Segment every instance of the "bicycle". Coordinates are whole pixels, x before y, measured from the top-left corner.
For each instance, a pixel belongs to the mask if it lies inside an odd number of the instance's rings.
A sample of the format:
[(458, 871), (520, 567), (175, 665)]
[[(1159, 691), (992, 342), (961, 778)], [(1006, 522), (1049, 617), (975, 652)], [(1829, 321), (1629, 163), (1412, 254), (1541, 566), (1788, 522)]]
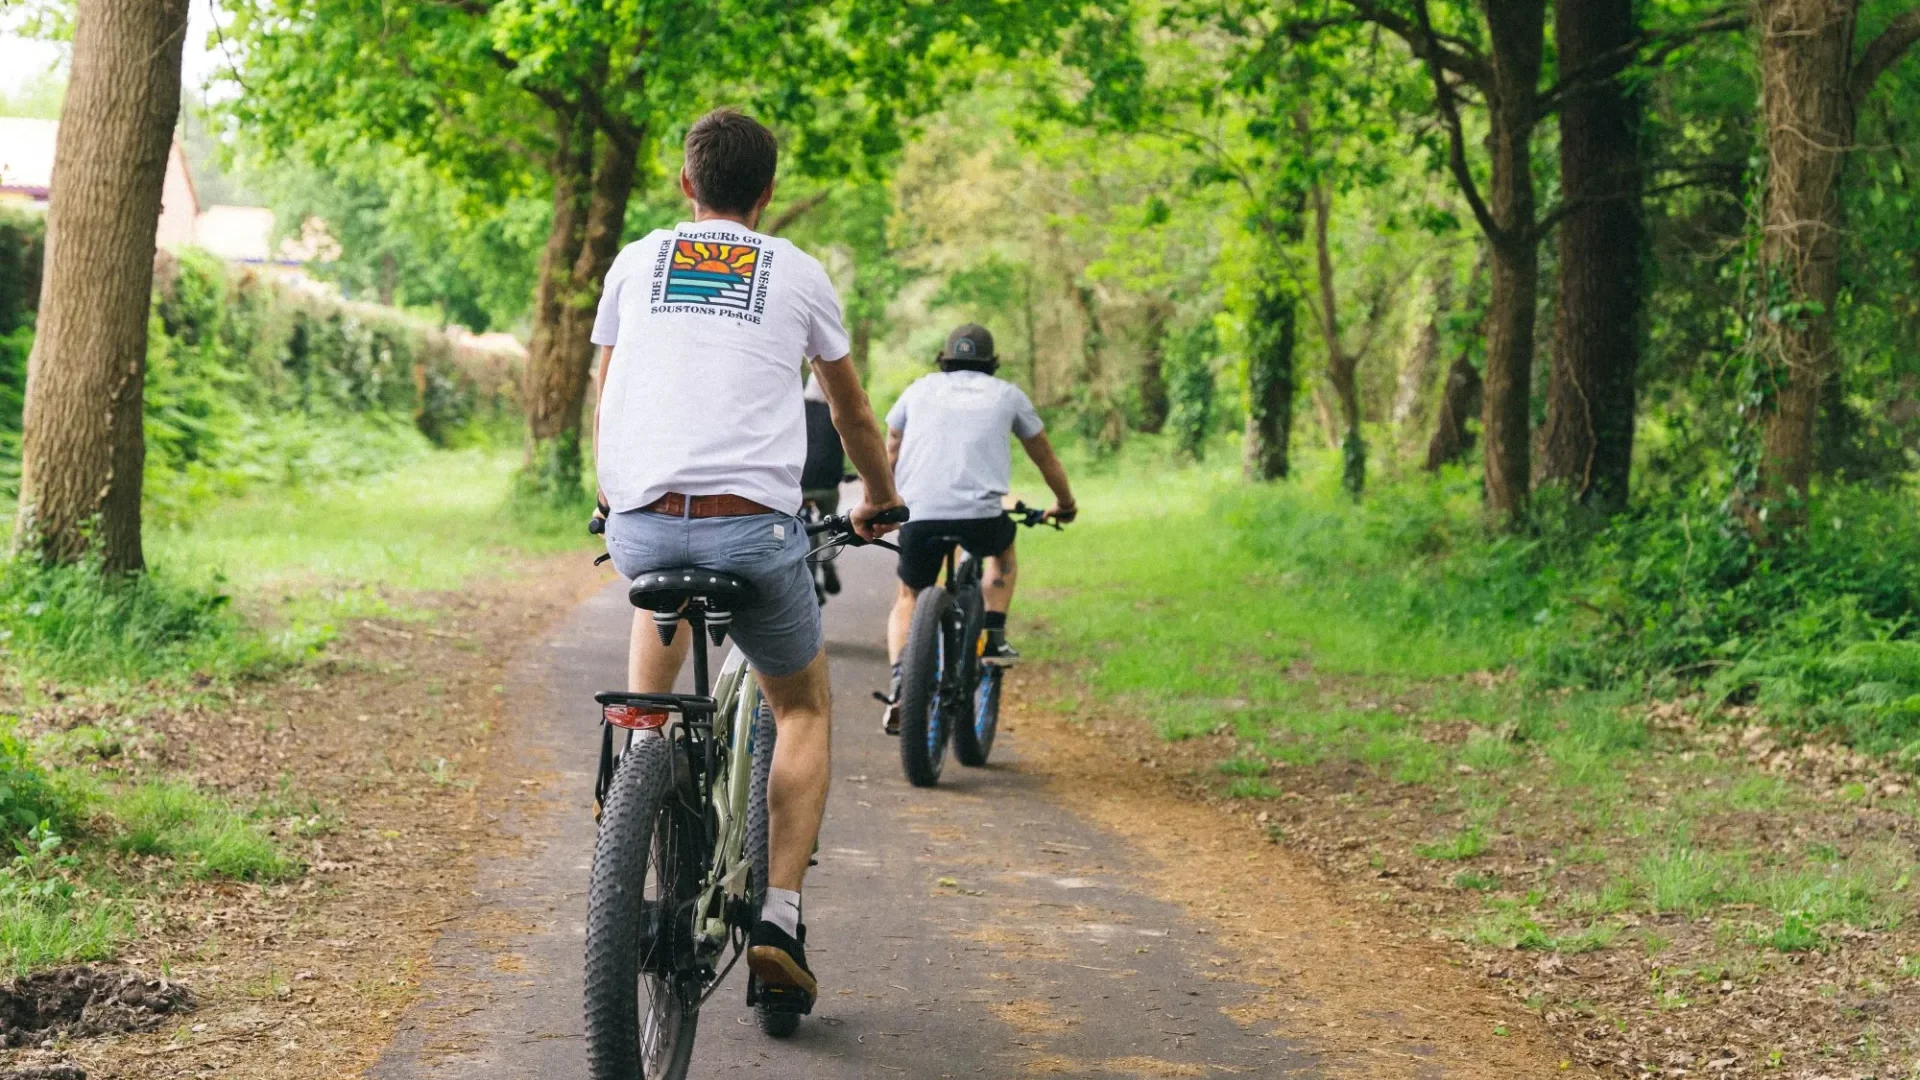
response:
[[(778, 731), (749, 664), (736, 648), (710, 680), (708, 648), (723, 645), (734, 610), (752, 597), (752, 584), (735, 576), (693, 566), (642, 573), (629, 586), (629, 600), (651, 616), (662, 641), (669, 643), (684, 622), (692, 633), (693, 694), (665, 694), (610, 691), (595, 694), (603, 725), (594, 799), (598, 829), (589, 895), (585, 966), (586, 1037), (593, 1080), (681, 1080), (690, 1063), (700, 1010), (743, 953), (768, 885), (768, 776)], [(746, 997), (764, 1032), (775, 1037), (791, 1036), (806, 1008), (760, 987), (750, 975)], [(806, 527), (823, 549), (886, 541), (861, 539), (843, 515)], [(882, 524), (907, 520), (904, 507), (876, 516)], [(617, 754), (615, 729), (627, 733)]]
[[(935, 583), (918, 593), (906, 645), (901, 657), (900, 742), (903, 770), (914, 787), (936, 786), (943, 770), (946, 746), (950, 738), (957, 761), (972, 768), (986, 765), (996, 733), (1004, 668), (981, 662), (986, 632), (981, 559), (956, 557), (960, 538), (941, 536), (935, 541), (945, 545), (944, 586)], [(1062, 528), (1047, 512), (1018, 503), (1009, 514), (1016, 523), (1030, 528), (1044, 523)]]

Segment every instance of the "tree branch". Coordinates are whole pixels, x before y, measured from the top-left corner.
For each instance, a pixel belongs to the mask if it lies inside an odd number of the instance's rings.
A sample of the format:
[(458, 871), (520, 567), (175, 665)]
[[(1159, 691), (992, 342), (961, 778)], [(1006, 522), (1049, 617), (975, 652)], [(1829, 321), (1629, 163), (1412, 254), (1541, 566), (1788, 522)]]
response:
[(1415, 19), (1410, 20), (1398, 12), (1384, 7), (1375, 0), (1348, 0), (1363, 20), (1383, 28), (1401, 38), (1416, 58), (1454, 73), (1483, 88), (1491, 77), (1491, 68), (1486, 58), (1469, 41), (1435, 32), (1424, 0), (1415, 0)]
[[(1462, 123), (1452, 90), (1442, 65), (1429, 49), (1425, 61), (1435, 89), (1436, 102), (1447, 128), (1449, 145), (1448, 164), (1477, 222), (1491, 241), (1502, 244), (1506, 238), (1506, 232), (1494, 218), (1474, 179), (1466, 157), (1465, 140)], [(1426, 0), (1414, 0), (1415, 13), (1422, 34), (1432, 36), (1431, 19)]]
[(1691, 25), (1668, 30), (1643, 32), (1628, 42), (1572, 71), (1562, 73), (1557, 81), (1538, 97), (1537, 115), (1545, 116), (1558, 109), (1566, 97), (1583, 88), (1613, 78), (1633, 64), (1643, 48), (1656, 47), (1642, 62), (1651, 65), (1658, 63), (1686, 44), (1710, 34), (1742, 29), (1749, 24), (1749, 16), (1745, 9), (1730, 7)]
[(1880, 76), (1920, 39), (1920, 8), (1913, 8), (1896, 17), (1889, 26), (1868, 45), (1855, 65), (1850, 77), (1850, 95), (1856, 111)]
[(783, 209), (762, 232), (768, 235), (778, 235), (799, 219), (826, 201), (831, 193), (831, 189), (824, 189)]

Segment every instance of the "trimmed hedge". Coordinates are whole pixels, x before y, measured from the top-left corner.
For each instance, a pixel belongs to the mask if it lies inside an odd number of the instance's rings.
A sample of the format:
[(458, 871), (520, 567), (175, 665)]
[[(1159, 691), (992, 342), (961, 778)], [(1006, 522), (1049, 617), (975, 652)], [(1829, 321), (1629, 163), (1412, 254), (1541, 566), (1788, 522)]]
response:
[[(192, 250), (157, 255), (146, 390), (148, 512), (171, 518), (207, 497), (234, 493), (258, 482), (291, 483), (374, 472), (427, 448), (482, 441), (518, 418), (518, 360), (511, 355), (479, 349), (415, 318), (376, 305), (355, 304)], [(42, 251), (39, 220), (0, 213), (0, 483), (17, 488), (20, 416)]]

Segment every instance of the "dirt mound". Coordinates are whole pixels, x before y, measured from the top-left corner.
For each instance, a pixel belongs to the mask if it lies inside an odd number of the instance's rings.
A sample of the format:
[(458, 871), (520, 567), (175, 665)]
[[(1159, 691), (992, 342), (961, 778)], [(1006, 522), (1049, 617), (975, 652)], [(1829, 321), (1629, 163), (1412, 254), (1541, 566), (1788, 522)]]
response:
[(0, 1080), (87, 1080), (87, 1073), (79, 1066), (67, 1063), (62, 1064), (26, 1066), (0, 1072)]
[[(39, 1046), (60, 1035), (79, 1037), (152, 1029), (160, 1025), (164, 1017), (192, 1010), (195, 1001), (186, 987), (126, 969), (75, 966), (24, 976), (0, 984), (0, 1048)], [(16, 1072), (0, 1076), (36, 1075)]]

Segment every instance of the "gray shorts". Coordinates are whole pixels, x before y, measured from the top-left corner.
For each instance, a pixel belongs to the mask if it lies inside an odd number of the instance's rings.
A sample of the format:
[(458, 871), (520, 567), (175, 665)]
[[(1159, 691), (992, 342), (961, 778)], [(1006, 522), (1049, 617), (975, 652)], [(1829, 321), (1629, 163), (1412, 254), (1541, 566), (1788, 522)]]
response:
[(746, 610), (735, 611), (730, 633), (735, 644), (759, 672), (776, 677), (792, 674), (806, 667), (821, 651), (823, 639), (819, 606), (806, 560), (810, 545), (802, 525), (795, 517), (779, 514), (691, 519), (635, 509), (615, 514), (608, 519), (605, 536), (615, 569), (627, 580), (647, 571), (690, 565), (739, 576), (753, 583), (757, 600)]

